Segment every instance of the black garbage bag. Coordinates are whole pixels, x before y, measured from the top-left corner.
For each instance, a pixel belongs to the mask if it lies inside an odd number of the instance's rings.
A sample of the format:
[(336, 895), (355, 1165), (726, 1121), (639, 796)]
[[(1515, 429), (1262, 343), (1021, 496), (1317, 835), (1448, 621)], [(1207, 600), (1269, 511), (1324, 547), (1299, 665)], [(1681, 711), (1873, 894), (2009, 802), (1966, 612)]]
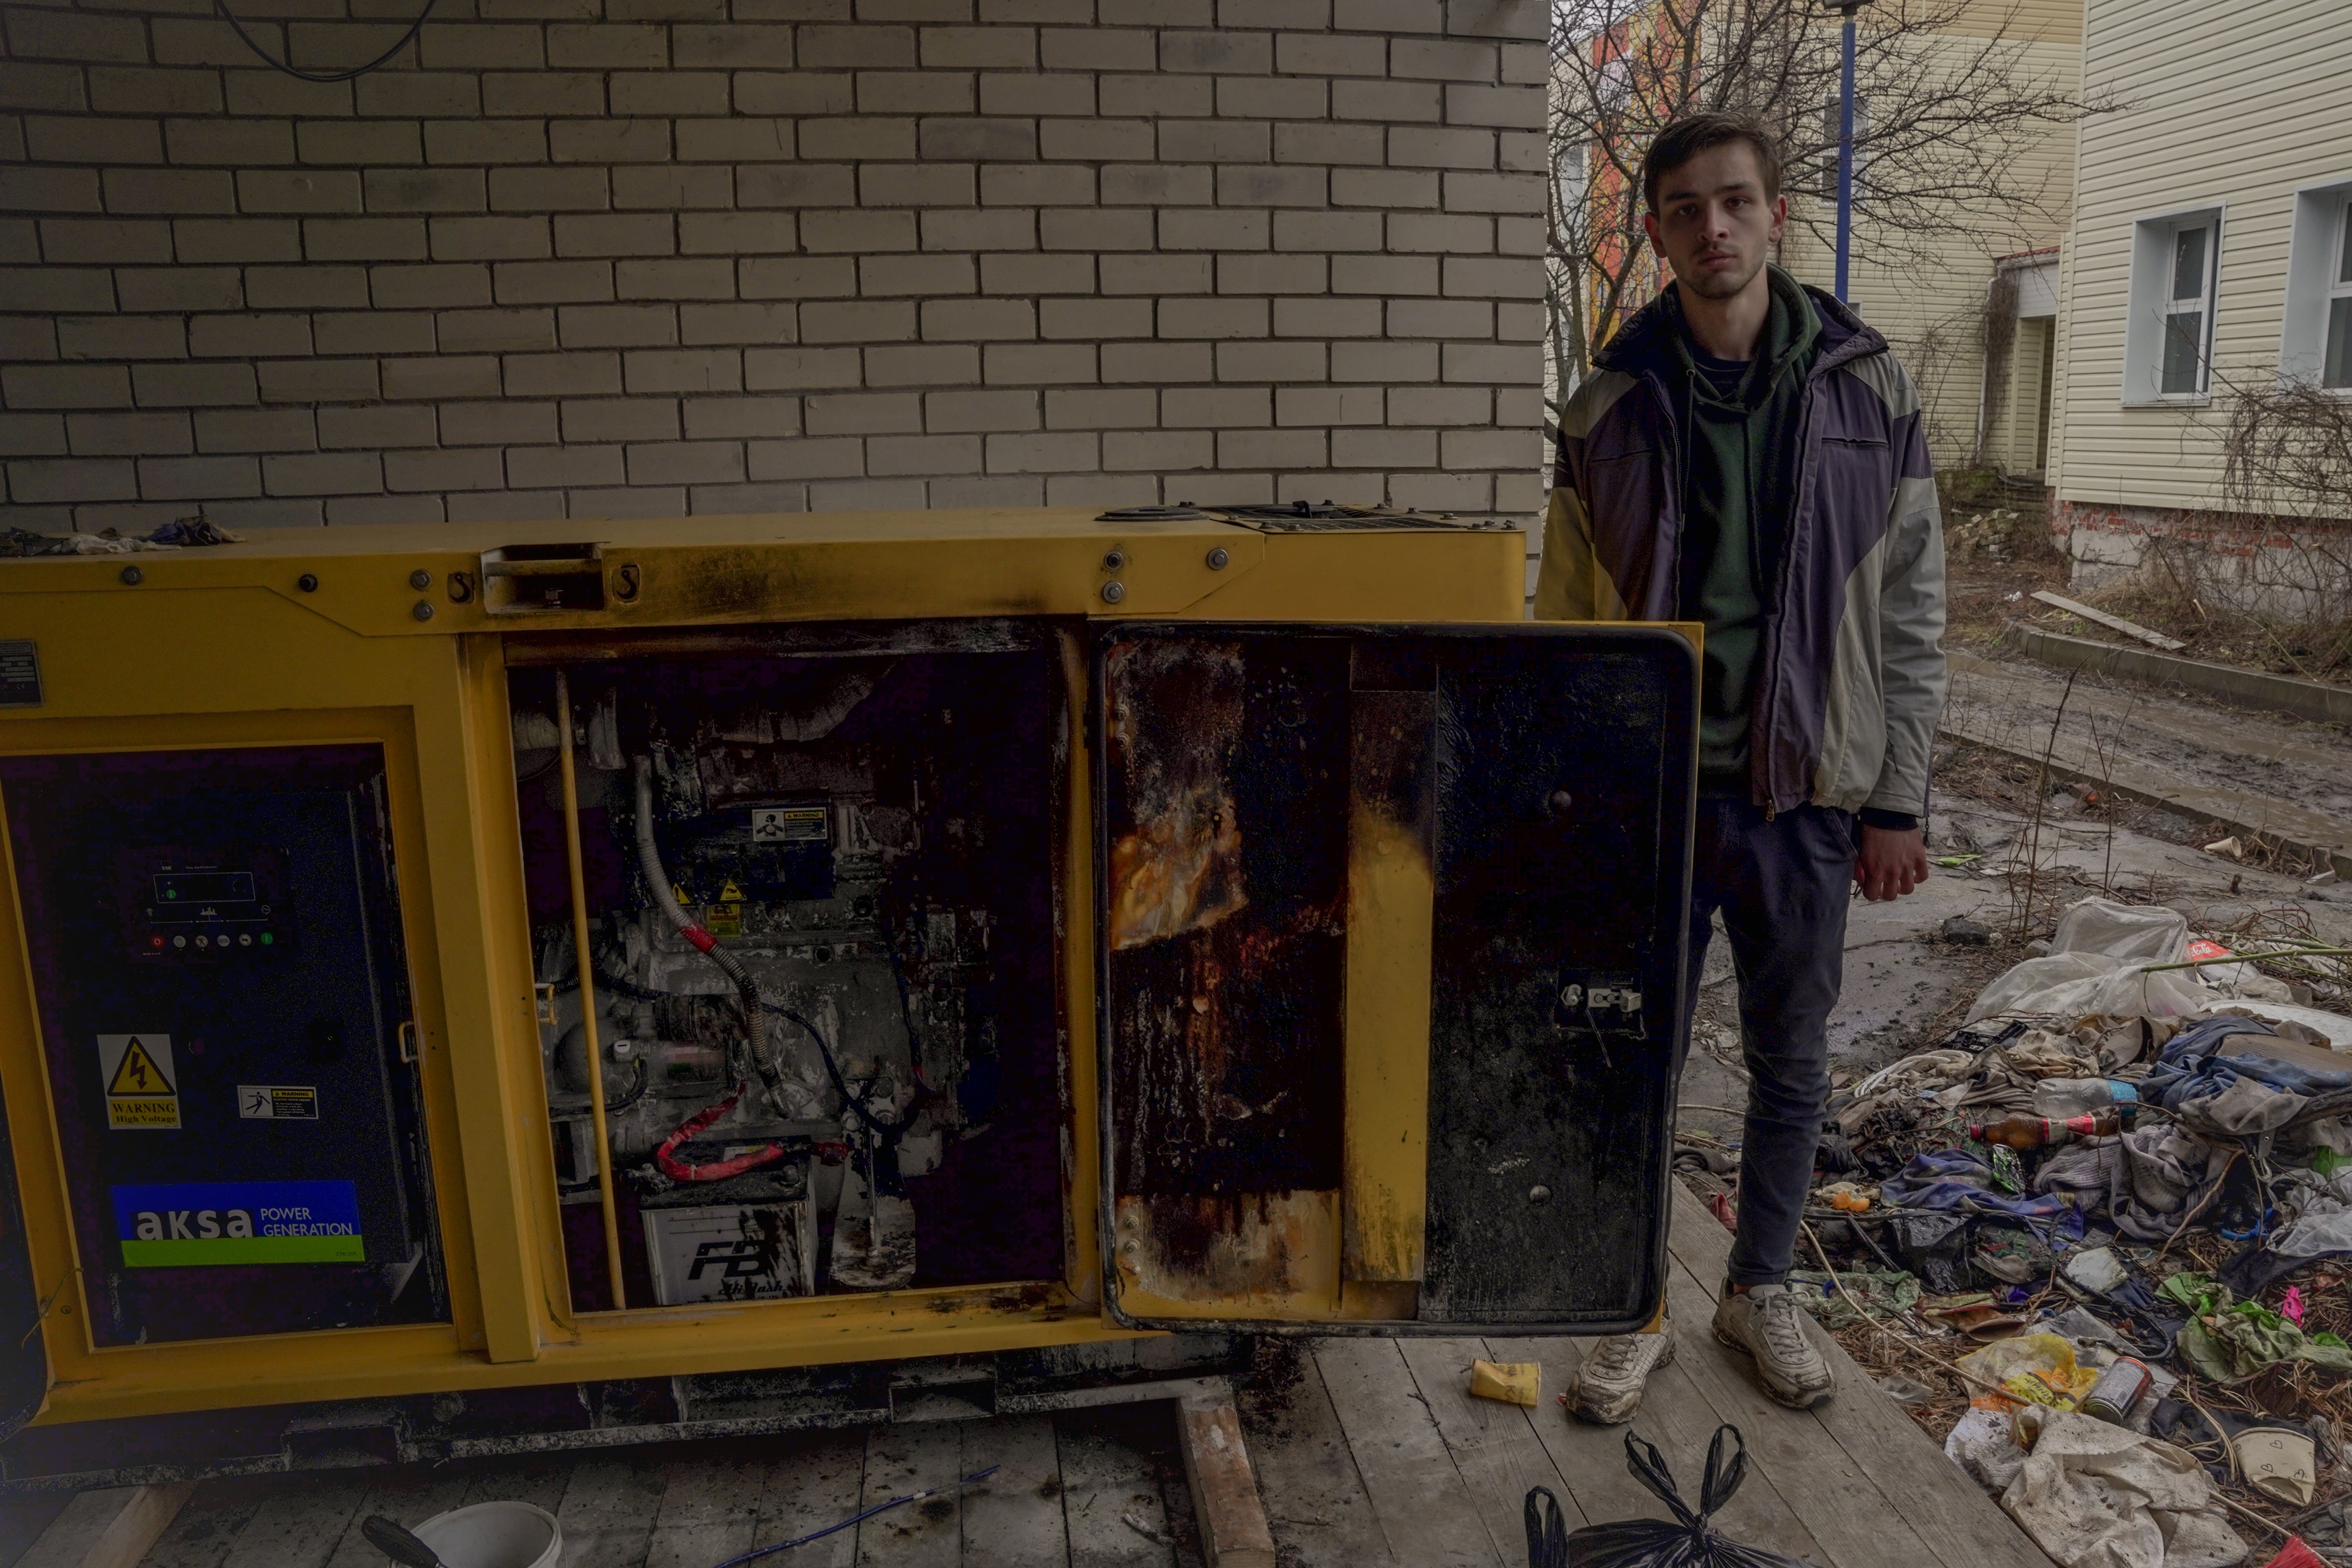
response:
[(1707, 1527), (1709, 1519), (1735, 1494), (1745, 1474), (1745, 1445), (1737, 1428), (1727, 1424), (1718, 1427), (1710, 1445), (1699, 1508), (1695, 1512), (1683, 1501), (1663, 1457), (1655, 1447), (1629, 1432), (1626, 1440), (1629, 1471), (1672, 1510), (1675, 1521), (1636, 1520), (1590, 1526), (1568, 1534), (1555, 1499), (1546, 1489), (1534, 1489), (1525, 1500), (1530, 1568), (1807, 1568), (1800, 1560), (1763, 1548), (1732, 1542)]

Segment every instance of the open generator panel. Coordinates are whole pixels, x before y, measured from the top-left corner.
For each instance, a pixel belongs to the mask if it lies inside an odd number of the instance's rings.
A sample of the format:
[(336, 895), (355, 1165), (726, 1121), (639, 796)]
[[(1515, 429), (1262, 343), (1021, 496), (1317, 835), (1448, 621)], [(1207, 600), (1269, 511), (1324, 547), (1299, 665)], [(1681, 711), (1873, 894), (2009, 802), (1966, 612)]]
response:
[[(1059, 671), (1044, 634), (994, 622), (920, 651), (624, 658), (575, 668), (568, 675), (597, 1060), (591, 1062), (567, 874), (555, 675), (526, 667), (510, 672), (515, 764), (541, 1007), (541, 1044), (572, 1301), (583, 1310), (613, 1306), (601, 1222), (599, 1166), (610, 1163), (626, 1304), (664, 1305), (1050, 1278), (1063, 1272), (1062, 1131), (1067, 1119), (1055, 1009), (1054, 825), (1067, 750)], [(602, 1074), (605, 1135), (597, 1138), (590, 1073)]]

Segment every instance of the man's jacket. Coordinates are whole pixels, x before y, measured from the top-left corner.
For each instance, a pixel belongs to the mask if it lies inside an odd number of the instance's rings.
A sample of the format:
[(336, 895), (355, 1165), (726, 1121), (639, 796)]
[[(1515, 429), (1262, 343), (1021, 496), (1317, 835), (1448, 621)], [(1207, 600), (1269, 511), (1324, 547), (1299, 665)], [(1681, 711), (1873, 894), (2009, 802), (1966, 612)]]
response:
[[(1932, 742), (1945, 694), (1945, 578), (1939, 510), (1916, 389), (1883, 338), (1829, 294), (1806, 289), (1823, 330), (1796, 416), (1791, 511), (1775, 529), (1779, 539), (1751, 709), (1751, 797), (1771, 812), (1806, 804), (1926, 815)], [(1684, 463), (1677, 310), (1663, 296), (1634, 315), (1606, 346), (1566, 409), (1534, 606), (1538, 619), (1665, 621), (1677, 618), (1684, 521), (1680, 492)]]

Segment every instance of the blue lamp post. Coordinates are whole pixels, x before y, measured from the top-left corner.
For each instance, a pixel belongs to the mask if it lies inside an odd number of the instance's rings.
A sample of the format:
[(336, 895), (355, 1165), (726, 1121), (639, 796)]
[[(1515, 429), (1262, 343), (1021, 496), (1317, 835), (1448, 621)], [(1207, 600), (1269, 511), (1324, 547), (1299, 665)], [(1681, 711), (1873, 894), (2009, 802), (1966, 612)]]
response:
[(1856, 11), (1869, 0), (1829, 0), (1830, 6), (1843, 15), (1840, 116), (1837, 175), (1837, 216), (1834, 291), (1840, 302), (1850, 301), (1849, 273), (1851, 253), (1855, 94)]

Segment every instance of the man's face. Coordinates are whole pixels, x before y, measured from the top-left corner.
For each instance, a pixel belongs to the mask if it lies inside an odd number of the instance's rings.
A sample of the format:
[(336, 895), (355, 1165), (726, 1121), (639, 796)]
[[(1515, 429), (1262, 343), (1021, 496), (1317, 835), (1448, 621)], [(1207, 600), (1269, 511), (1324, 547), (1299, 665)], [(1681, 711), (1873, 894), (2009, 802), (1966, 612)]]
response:
[(1780, 235), (1787, 210), (1786, 196), (1766, 199), (1761, 167), (1755, 150), (1743, 140), (1706, 148), (1664, 175), (1660, 181), (1656, 211), (1643, 215), (1644, 227), (1658, 252), (1666, 258), (1682, 288), (1707, 299), (1727, 299), (1746, 289), (1762, 269)]

